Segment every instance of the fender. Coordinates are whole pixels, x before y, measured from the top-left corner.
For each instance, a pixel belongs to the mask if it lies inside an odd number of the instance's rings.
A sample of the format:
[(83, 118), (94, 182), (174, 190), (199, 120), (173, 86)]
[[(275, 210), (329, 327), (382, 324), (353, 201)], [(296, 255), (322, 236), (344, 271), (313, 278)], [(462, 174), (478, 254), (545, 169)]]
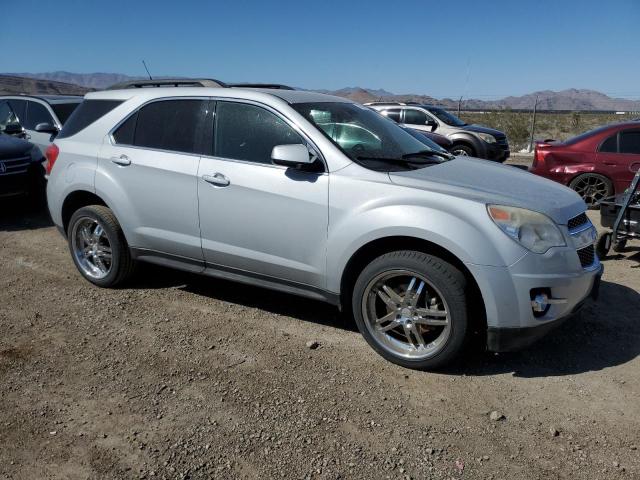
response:
[[(438, 204), (434, 208), (422, 205), (407, 205), (406, 201), (401, 205), (379, 205), (369, 209), (355, 213), (330, 226), (327, 250), (327, 289), (332, 292), (339, 292), (341, 278), (349, 260), (361, 248), (374, 240), (397, 236), (411, 237), (433, 243), (453, 254), (464, 263), (497, 266), (506, 266), (515, 262), (526, 255), (526, 251), (510, 239), (490, 222), (469, 221), (471, 217), (478, 215), (487, 216), (484, 206), (473, 202), (468, 202), (467, 215), (443, 211)], [(484, 238), (484, 242), (477, 242), (477, 238)], [(393, 223), (388, 221), (393, 218)]]

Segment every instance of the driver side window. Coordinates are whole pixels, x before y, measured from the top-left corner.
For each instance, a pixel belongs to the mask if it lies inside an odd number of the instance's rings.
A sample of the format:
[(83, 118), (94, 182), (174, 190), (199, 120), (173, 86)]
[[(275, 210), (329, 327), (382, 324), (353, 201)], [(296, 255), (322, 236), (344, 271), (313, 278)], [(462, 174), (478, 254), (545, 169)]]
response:
[(276, 145), (293, 144), (306, 144), (305, 140), (292, 128), (275, 114), (263, 108), (254, 105), (234, 102), (218, 101), (215, 114), (216, 122), (214, 133), (215, 137), (214, 156), (224, 158), (267, 164), (271, 164), (271, 152)]

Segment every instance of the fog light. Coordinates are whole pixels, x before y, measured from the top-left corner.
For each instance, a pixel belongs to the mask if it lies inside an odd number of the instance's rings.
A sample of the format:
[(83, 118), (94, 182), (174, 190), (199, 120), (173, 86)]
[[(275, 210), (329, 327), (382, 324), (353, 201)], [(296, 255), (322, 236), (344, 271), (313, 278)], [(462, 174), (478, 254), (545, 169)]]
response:
[(538, 293), (531, 301), (533, 311), (539, 313), (544, 313), (549, 308), (548, 297), (547, 293)]
[(534, 316), (539, 317), (544, 316), (548, 311), (551, 305), (556, 304), (562, 304), (567, 303), (567, 299), (556, 298), (552, 298), (550, 289), (546, 288), (539, 288), (530, 290), (531, 305)]

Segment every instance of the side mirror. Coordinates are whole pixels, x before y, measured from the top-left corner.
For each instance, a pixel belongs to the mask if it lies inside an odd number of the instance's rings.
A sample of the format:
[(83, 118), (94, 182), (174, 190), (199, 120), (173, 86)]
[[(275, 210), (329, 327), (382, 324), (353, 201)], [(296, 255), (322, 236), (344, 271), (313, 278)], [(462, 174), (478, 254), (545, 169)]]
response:
[(434, 120), (430, 119), (425, 122), (425, 124), (430, 127), (431, 127), (431, 131), (434, 131), (437, 127), (437, 122)]
[(40, 123), (36, 125), (35, 130), (37, 132), (45, 133), (56, 134), (59, 132), (58, 128), (50, 123)]
[(289, 144), (285, 145), (278, 145), (273, 147), (271, 157), (273, 164), (296, 168), (301, 168), (314, 163), (317, 157), (314, 155), (310, 154), (309, 150), (306, 145), (300, 144)]
[(12, 123), (5, 126), (3, 132), (8, 135), (20, 137), (24, 136), (26, 133), (24, 129), (21, 125), (16, 123)]

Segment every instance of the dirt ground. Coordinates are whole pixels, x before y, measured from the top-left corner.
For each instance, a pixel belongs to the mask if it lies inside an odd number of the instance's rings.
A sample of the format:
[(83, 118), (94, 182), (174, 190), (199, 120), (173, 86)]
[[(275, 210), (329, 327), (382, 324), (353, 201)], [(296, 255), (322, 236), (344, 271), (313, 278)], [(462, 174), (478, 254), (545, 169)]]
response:
[[(105, 290), (91, 286), (74, 270), (65, 242), (43, 213), (13, 213), (0, 209), (0, 479), (178, 478), (338, 478), (625, 479), (640, 478), (640, 244), (631, 244), (622, 256), (606, 261), (600, 301), (526, 351), (505, 355), (474, 352), (456, 366), (442, 373), (415, 372), (394, 366), (375, 354), (346, 319), (330, 306), (265, 290), (145, 266), (127, 289)], [(320, 349), (307, 349), (307, 341), (319, 341)]]

